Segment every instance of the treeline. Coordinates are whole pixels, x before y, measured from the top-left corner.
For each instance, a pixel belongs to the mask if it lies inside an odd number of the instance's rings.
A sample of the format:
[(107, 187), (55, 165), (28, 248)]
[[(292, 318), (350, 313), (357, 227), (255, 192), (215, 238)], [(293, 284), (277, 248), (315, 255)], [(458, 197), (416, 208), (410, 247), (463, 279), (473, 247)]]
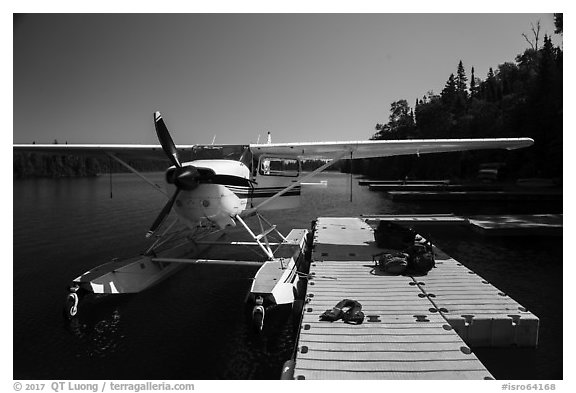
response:
[[(532, 26), (532, 36), (523, 35), (531, 46), (516, 57), (515, 62), (507, 62), (499, 65), (496, 69), (490, 68), (484, 79), (477, 77), (473, 66), (468, 77), (463, 62), (459, 62), (455, 74), (451, 73), (440, 95), (431, 92), (415, 101), (413, 109), (404, 98), (392, 103), (388, 123), (376, 124), (373, 139), (379, 140), (400, 139), (529, 137), (535, 140), (534, 146), (516, 151), (482, 151), (423, 155), (419, 158), (402, 156), (367, 160), (354, 160), (351, 171), (364, 174), (372, 178), (397, 179), (406, 177), (424, 179), (437, 177), (463, 179), (474, 177), (481, 164), (493, 162), (504, 163), (509, 178), (528, 177), (562, 177), (562, 132), (563, 50), (554, 46), (550, 37), (545, 35), (540, 47), (540, 27), (538, 22), (537, 27)], [(555, 14), (556, 34), (562, 34), (562, 14)], [(343, 171), (350, 171), (350, 163), (346, 162), (342, 167)]]
[[(13, 157), (13, 175), (15, 179), (31, 177), (49, 177), (53, 178), (66, 177), (89, 177), (111, 172), (116, 173), (129, 172), (129, 170), (117, 162), (106, 157), (87, 157), (75, 155), (54, 155), (14, 152)], [(132, 160), (127, 162), (138, 170), (146, 172), (155, 171), (163, 171), (170, 165), (167, 160)]]

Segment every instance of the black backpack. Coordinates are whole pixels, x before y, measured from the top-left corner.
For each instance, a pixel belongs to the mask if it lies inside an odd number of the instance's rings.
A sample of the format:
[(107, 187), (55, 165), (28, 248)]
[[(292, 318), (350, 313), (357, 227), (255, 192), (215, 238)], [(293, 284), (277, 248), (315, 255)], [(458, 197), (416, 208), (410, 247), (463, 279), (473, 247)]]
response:
[(382, 271), (390, 274), (397, 275), (403, 274), (407, 270), (408, 264), (408, 254), (399, 252), (397, 253), (382, 253), (373, 255), (373, 261), (375, 262), (375, 266), (379, 268)]
[(395, 223), (382, 220), (374, 232), (375, 240), (378, 247), (388, 249), (403, 250), (414, 244), (416, 233), (413, 229)]
[(408, 262), (407, 271), (410, 274), (423, 275), (435, 267), (434, 250), (431, 242), (427, 240), (425, 243), (415, 243), (406, 249), (404, 252), (408, 254)]

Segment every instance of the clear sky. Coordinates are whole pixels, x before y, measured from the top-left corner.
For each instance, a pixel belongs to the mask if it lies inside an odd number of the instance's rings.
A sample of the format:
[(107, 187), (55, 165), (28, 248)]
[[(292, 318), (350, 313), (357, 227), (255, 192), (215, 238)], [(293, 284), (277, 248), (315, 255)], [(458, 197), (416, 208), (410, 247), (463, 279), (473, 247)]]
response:
[[(530, 34), (531, 23), (541, 22), (541, 35), (554, 33), (553, 14), (82, 14), (45, 14), (20, 16), (14, 22), (14, 82), (13, 143), (65, 141), (72, 143), (157, 143), (153, 123), (153, 111), (161, 111), (176, 143), (210, 143), (215, 135), (217, 143), (255, 143), (260, 133), (262, 143), (270, 130), (274, 142), (369, 139), (376, 123), (388, 121), (390, 103), (404, 98), (411, 105), (430, 90), (439, 93), (451, 73), (455, 73), (459, 60), (463, 61), (468, 77), (473, 66), (478, 77), (485, 78), (489, 68), (513, 59), (529, 46), (521, 34)], [(562, 38), (554, 35), (554, 42), (558, 44)]]

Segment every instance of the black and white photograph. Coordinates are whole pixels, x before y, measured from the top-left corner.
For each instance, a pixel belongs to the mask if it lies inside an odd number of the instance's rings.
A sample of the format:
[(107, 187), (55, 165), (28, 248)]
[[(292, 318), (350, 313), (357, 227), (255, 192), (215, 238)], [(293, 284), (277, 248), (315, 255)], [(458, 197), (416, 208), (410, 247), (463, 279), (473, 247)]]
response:
[[(202, 12), (122, 12), (30, 9), (12, 12), (12, 354), (13, 390), (93, 391), (138, 389), (142, 391), (167, 390), (203, 390), (195, 381), (370, 380), (476, 381), (474, 386), (500, 390), (557, 390), (565, 377), (564, 308), (564, 273), (563, 7), (546, 14), (518, 7), (516, 12), (346, 12), (300, 8), (272, 12), (213, 10)], [(50, 381), (69, 381), (55, 390)], [(139, 386), (114, 381), (142, 381)]]

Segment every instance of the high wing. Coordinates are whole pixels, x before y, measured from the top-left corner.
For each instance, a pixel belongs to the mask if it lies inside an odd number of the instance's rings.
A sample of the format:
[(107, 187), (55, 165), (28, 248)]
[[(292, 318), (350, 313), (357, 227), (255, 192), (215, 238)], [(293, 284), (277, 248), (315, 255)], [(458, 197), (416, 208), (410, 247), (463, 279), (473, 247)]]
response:
[(535, 142), (530, 138), (492, 138), (490, 139), (436, 139), (402, 140), (357, 141), (341, 142), (290, 143), (256, 144), (250, 144), (250, 150), (257, 156), (265, 154), (286, 157), (328, 159), (349, 158), (351, 153), (353, 158), (370, 158), (403, 155), (448, 152), (483, 149), (506, 149), (511, 150), (530, 146)]
[(248, 216), (255, 213), (265, 205), (284, 194), (299, 184), (307, 180), (326, 168), (339, 159), (348, 158), (371, 158), (402, 155), (448, 152), (471, 150), (501, 148), (511, 150), (530, 146), (535, 142), (530, 138), (494, 138), (490, 139), (436, 139), (368, 141), (300, 143), (258, 144), (249, 146), (256, 158), (263, 155), (286, 157), (324, 159), (329, 160), (326, 164), (306, 175), (271, 197), (257, 206), (247, 210), (243, 213)]
[[(352, 158), (369, 158), (402, 155), (434, 153), (484, 149), (506, 149), (511, 150), (530, 146), (535, 142), (530, 138), (493, 138), (489, 139), (435, 139), (401, 140), (355, 141), (291, 143), (251, 144), (248, 146), (256, 158), (263, 154), (303, 158), (329, 159), (348, 158), (352, 152)], [(14, 151), (20, 151), (57, 154), (98, 155), (107, 153), (137, 159), (167, 159), (161, 145), (115, 144), (13, 144)], [(194, 152), (200, 149), (212, 149), (217, 150), (242, 145), (176, 145), (179, 152)]]

